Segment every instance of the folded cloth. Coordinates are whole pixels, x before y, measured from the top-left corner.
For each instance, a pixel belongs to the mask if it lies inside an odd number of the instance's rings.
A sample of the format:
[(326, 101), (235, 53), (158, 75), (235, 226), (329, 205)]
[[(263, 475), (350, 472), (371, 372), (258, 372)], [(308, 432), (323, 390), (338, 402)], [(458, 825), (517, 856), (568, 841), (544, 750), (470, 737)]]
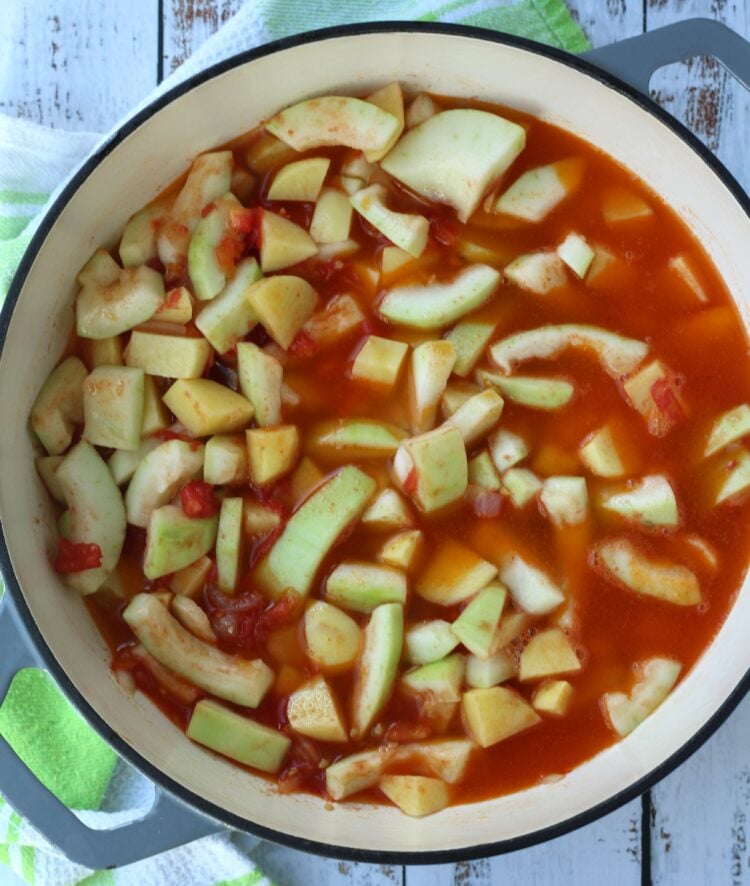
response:
[[(561, 0), (522, 0), (511, 5), (485, 0), (455, 0), (441, 5), (427, 0), (343, 0), (331, 5), (299, 0), (256, 0), (247, 4), (139, 105), (205, 67), (231, 55), (281, 37), (319, 27), (372, 20), (437, 20), (490, 28), (530, 38), (577, 53), (588, 48), (587, 40)], [(26, 670), (17, 676), (0, 711), (0, 731), (32, 770), (67, 805), (82, 812), (81, 817), (93, 827), (111, 827), (147, 807), (151, 793), (144, 779), (125, 767), (70, 706), (46, 674)], [(113, 871), (93, 873), (66, 860), (0, 799), (0, 860), (26, 881), (47, 886), (70, 886), (77, 883), (200, 886), (248, 886), (270, 882), (256, 863), (259, 841), (229, 832), (199, 840), (156, 857)], [(106, 135), (55, 130), (0, 115), (0, 299), (4, 298), (17, 265), (48, 202), (78, 164)]]

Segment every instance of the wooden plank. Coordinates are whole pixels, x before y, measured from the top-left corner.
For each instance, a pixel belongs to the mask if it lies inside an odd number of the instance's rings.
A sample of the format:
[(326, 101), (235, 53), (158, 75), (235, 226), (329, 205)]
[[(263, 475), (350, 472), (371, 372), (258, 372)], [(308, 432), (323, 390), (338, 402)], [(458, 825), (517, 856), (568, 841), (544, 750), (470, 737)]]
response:
[(567, 0), (567, 5), (573, 17), (578, 21), (592, 45), (598, 47), (642, 33), (643, 29), (643, 0), (571, 0)]
[(22, 2), (4, 3), (0, 24), (0, 45), (2, 49), (2, 75), (0, 79), (0, 111), (54, 127), (71, 130), (106, 131), (156, 84), (157, 32), (156, 6), (151, 0), (78, 0), (74, 5), (66, 0), (26, 0)]
[(601, 882), (605, 871), (607, 886), (635, 886), (641, 882), (641, 837), (640, 830), (641, 808), (640, 801), (635, 801), (585, 828), (544, 844), (503, 856), (458, 864), (406, 868), (406, 886), (505, 886), (509, 884), (532, 883), (536, 886), (558, 886), (562, 884), (585, 884)]
[(745, 886), (750, 883), (750, 850), (748, 846), (747, 829), (750, 818), (750, 747), (747, 738), (750, 733), (750, 699), (746, 699), (728, 721), (693, 757), (652, 791), (654, 807), (652, 830), (652, 876), (658, 886), (683, 886), (688, 883), (718, 883)]
[(237, 11), (242, 4), (242, 0), (164, 0), (162, 64), (163, 74), (167, 76), (186, 59), (209, 37)]
[[(728, 167), (746, 189), (750, 188), (750, 165), (746, 159), (746, 135), (750, 126), (750, 94), (712, 58), (700, 57), (687, 62), (670, 66), (657, 73), (652, 83), (652, 93), (658, 102), (686, 124)], [(649, 30), (680, 20), (693, 17), (708, 17), (720, 20), (744, 35), (750, 37), (750, 8), (747, 3), (730, 2), (730, 0), (684, 0), (678, 4), (666, 3), (661, 0), (647, 0), (646, 21)]]
[[(651, 871), (654, 882), (662, 886), (703, 882), (750, 883), (750, 858), (744, 829), (750, 810), (750, 751), (746, 742), (750, 720), (750, 703), (746, 701), (723, 728), (690, 760), (652, 790)], [(652, 96), (682, 121), (729, 167), (746, 189), (750, 184), (750, 164), (746, 157), (745, 135), (750, 124), (750, 95), (712, 58), (703, 57), (662, 69), (652, 81)], [(750, 13), (748, 5), (720, 0), (687, 0), (678, 4), (647, 0), (646, 19), (648, 30), (697, 15), (717, 18), (744, 35), (750, 35)]]
[(364, 864), (322, 858), (269, 843), (262, 843), (253, 854), (260, 867), (272, 881), (287, 886), (403, 886), (403, 868), (399, 866)]

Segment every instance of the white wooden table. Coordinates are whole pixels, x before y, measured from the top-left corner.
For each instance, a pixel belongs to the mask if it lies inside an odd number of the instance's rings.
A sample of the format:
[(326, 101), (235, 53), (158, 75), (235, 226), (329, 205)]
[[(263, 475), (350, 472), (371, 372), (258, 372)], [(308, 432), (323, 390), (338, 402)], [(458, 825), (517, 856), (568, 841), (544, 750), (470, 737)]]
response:
[[(750, 851), (747, 832), (750, 805), (750, 701), (746, 700), (712, 739), (682, 767), (641, 798), (588, 827), (544, 845), (505, 856), (464, 864), (406, 868), (328, 861), (269, 844), (262, 849), (262, 864), (281, 886), (359, 884), (363, 886), (487, 886), (581, 884), (687, 886), (701, 884), (750, 884)], [(242, 0), (4, 0), (0, 5), (0, 111), (64, 129), (104, 131), (193, 51), (241, 5)], [(750, 131), (750, 97), (711, 60), (700, 59), (659, 72), (653, 85), (655, 97), (709, 144), (745, 187), (750, 189), (750, 159), (747, 155), (747, 138)], [(569, 0), (569, 4), (595, 47), (687, 17), (705, 16), (719, 19), (750, 37), (750, 0)], [(0, 883), (10, 883), (5, 871), (0, 870)]]

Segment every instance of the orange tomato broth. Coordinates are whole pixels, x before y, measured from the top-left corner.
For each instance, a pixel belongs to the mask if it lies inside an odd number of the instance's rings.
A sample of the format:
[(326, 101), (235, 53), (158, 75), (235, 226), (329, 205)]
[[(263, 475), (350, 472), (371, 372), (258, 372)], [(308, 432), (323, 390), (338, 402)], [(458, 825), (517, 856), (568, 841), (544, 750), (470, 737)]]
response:
[[(477, 801), (518, 790), (574, 768), (617, 740), (599, 707), (602, 693), (633, 687), (633, 664), (655, 655), (675, 657), (687, 672), (709, 644), (729, 612), (748, 564), (748, 499), (711, 509), (707, 503), (705, 471), (698, 458), (709, 421), (725, 410), (750, 399), (750, 365), (747, 336), (726, 287), (699, 244), (671, 209), (623, 167), (573, 134), (511, 109), (484, 103), (438, 97), (441, 106), (482, 107), (526, 126), (527, 146), (502, 180), (505, 186), (527, 169), (568, 157), (583, 157), (586, 167), (580, 188), (541, 223), (529, 224), (477, 211), (462, 232), (512, 259), (523, 252), (554, 246), (573, 230), (621, 257), (619, 270), (594, 288), (569, 276), (568, 286), (547, 296), (535, 296), (505, 282), (480, 315), (498, 322), (494, 340), (519, 330), (560, 322), (589, 323), (650, 342), (652, 352), (682, 376), (688, 419), (662, 439), (651, 436), (641, 415), (629, 407), (617, 386), (589, 356), (570, 352), (552, 361), (528, 363), (529, 370), (567, 377), (575, 383), (575, 396), (565, 408), (551, 413), (523, 408), (506, 399), (500, 426), (521, 434), (530, 444), (531, 456), (523, 463), (542, 475), (583, 472), (575, 450), (587, 434), (613, 419), (625, 430), (638, 476), (664, 472), (675, 487), (683, 525), (677, 533), (626, 529), (591, 506), (585, 526), (556, 530), (533, 503), (517, 511), (508, 502), (497, 519), (478, 519), (464, 502), (433, 518), (416, 517), (427, 538), (425, 562), (447, 537), (460, 540), (491, 560), (504, 548), (524, 551), (562, 583), (575, 611), (571, 635), (584, 668), (569, 678), (575, 693), (568, 713), (560, 718), (545, 716), (540, 724), (475, 754), (463, 782), (451, 787), (452, 802)], [(356, 271), (363, 267), (380, 268), (380, 252), (389, 243), (354, 213), (351, 235), (361, 250), (320, 274), (314, 259), (282, 272), (307, 277), (324, 300), (342, 292), (352, 292), (368, 315), (363, 333), (320, 355), (291, 357), (284, 378), (302, 393), (302, 409), (284, 416), (304, 433), (311, 423), (326, 417), (367, 416), (407, 425), (405, 374), (394, 392), (386, 394), (350, 378), (351, 362), (368, 333), (390, 334), (388, 326), (375, 315), (380, 291)], [(699, 576), (704, 603), (686, 609), (642, 596), (610, 583), (587, 564), (590, 543), (615, 531), (631, 536), (642, 549), (686, 563)], [(266, 648), (238, 653), (264, 657), (277, 671), (276, 683), (256, 712), (235, 708), (270, 725), (285, 724), (284, 705), (288, 693), (314, 671), (305, 657), (300, 620), (276, 633)], [(378, 172), (394, 208), (424, 214), (433, 222), (427, 251), (436, 255), (427, 272), (403, 273), (398, 283), (451, 276), (462, 263), (453, 246), (440, 244), (459, 228), (452, 210), (425, 202)], [(319, 758), (330, 761), (378, 742), (372, 735), (367, 741), (334, 746), (297, 738), (280, 777), (286, 788), (325, 792)], [(119, 664), (134, 638), (121, 616), (123, 601), (100, 594), (86, 599)], [(642, 195), (654, 210), (652, 219), (608, 227), (602, 216), (602, 197), (613, 187), (624, 187)], [(326, 575), (344, 558), (372, 559), (386, 535), (357, 529), (329, 553), (309, 598), (321, 598)], [(146, 670), (134, 666), (135, 681), (178, 726), (185, 729), (191, 710), (166, 694)], [(710, 299), (703, 307), (665, 269), (670, 256), (687, 253)], [(130, 530), (124, 560), (130, 593), (166, 585), (166, 580), (147, 583), (141, 574), (142, 532)], [(276, 170), (294, 154), (260, 175), (252, 204), (285, 211), (292, 220), (308, 225), (313, 205), (270, 202), (263, 197)], [(418, 707), (397, 688), (378, 722), (420, 724)], [(461, 609), (432, 605), (411, 592), (405, 614), (406, 625), (428, 618), (455, 618)], [(682, 537), (688, 531), (706, 539), (718, 553), (718, 568), (713, 572)], [(257, 130), (231, 143), (238, 167), (244, 168), (249, 147), (266, 137)], [(353, 674), (331, 676), (331, 684), (347, 712)], [(333, 158), (331, 174), (351, 152), (337, 147), (306, 152)], [(210, 377), (227, 380), (232, 354), (217, 358)], [(271, 494), (288, 508), (288, 482), (282, 480)], [(536, 685), (508, 682), (529, 700)], [(465, 735), (459, 715), (455, 716), (447, 734)], [(383, 477), (385, 461), (360, 463)], [(591, 503), (601, 482), (587, 475)], [(380, 802), (384, 797), (375, 789), (356, 796)], [(408, 330), (392, 330), (406, 341), (420, 339)], [(248, 484), (231, 492), (251, 497), (256, 493)], [(239, 649), (221, 639), (218, 646), (234, 653)], [(210, 591), (205, 590), (202, 604), (211, 612)], [(253, 587), (250, 569), (241, 587)], [(353, 614), (362, 625), (368, 618)]]

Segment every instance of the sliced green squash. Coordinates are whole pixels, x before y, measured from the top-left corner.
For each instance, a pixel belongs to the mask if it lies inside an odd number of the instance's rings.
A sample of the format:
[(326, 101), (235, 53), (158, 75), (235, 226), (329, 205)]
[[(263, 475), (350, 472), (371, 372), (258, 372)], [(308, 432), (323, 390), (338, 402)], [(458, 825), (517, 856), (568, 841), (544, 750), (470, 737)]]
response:
[(656, 560), (648, 556), (631, 541), (625, 537), (609, 539), (598, 543), (594, 546), (594, 562), (600, 566), (607, 577), (642, 595), (656, 598), (680, 606), (693, 606), (699, 604), (702, 599), (700, 584), (694, 573), (682, 565), (664, 560)]
[(515, 285), (522, 289), (540, 295), (545, 295), (566, 285), (567, 281), (564, 264), (557, 252), (545, 251), (538, 251), (520, 255), (505, 267), (503, 272), (505, 277)]
[[(249, 660), (221, 652), (216, 647), (199, 640), (179, 624), (166, 607), (153, 594), (141, 593), (132, 598), (122, 615), (138, 639), (153, 657), (170, 670), (212, 695), (241, 706), (256, 708), (273, 682), (273, 672), (261, 659)], [(280, 737), (274, 729), (273, 734)]]
[(276, 174), (268, 189), (267, 196), (268, 200), (313, 202), (317, 200), (330, 165), (330, 159), (326, 157), (310, 157), (284, 165)]
[(577, 189), (583, 177), (584, 163), (581, 158), (570, 158), (525, 171), (496, 201), (492, 210), (530, 222), (540, 222), (567, 197)]
[(393, 243), (415, 258), (417, 258), (424, 252), (429, 234), (429, 220), (422, 215), (398, 212), (387, 207), (385, 200), (387, 191), (383, 185), (375, 184), (357, 191), (350, 198), (350, 203), (357, 212)]
[(489, 188), (511, 165), (525, 145), (525, 132), (522, 127), (495, 114), (475, 109), (454, 109), (437, 113), (406, 133), (381, 162), (381, 168), (422, 196), (455, 207), (460, 221), (465, 222), (473, 212)]
[(143, 265), (158, 256), (157, 243), (158, 231), (163, 220), (169, 212), (169, 207), (162, 199), (147, 206), (133, 215), (126, 224), (119, 245), (119, 254), (120, 260), (125, 268)]
[(361, 521), (362, 525), (375, 530), (386, 530), (403, 529), (413, 525), (413, 517), (407, 504), (401, 496), (394, 489), (385, 488), (377, 496), (362, 516)]
[(412, 626), (407, 630), (405, 636), (406, 656), (409, 662), (420, 665), (437, 661), (450, 654), (460, 641), (451, 629), (451, 624), (441, 619), (433, 620), (419, 623)]
[(95, 446), (135, 451), (140, 447), (143, 414), (145, 381), (143, 369), (119, 366), (99, 366), (88, 375), (83, 384), (84, 418), (84, 437)]
[(346, 195), (333, 188), (325, 188), (317, 200), (311, 221), (309, 231), (311, 237), (318, 244), (330, 244), (346, 242), (349, 238), (353, 212), (353, 208)]
[(97, 568), (65, 574), (65, 582), (84, 595), (96, 592), (119, 562), (125, 537), (126, 525), (125, 509), (122, 496), (106, 464), (92, 445), (82, 440), (69, 451), (56, 470), (56, 476), (68, 508), (70, 526), (67, 539), (74, 543), (96, 543), (101, 551), (101, 565)]
[(603, 707), (610, 723), (619, 736), (625, 737), (646, 719), (665, 699), (677, 681), (682, 667), (679, 662), (667, 658), (655, 657), (644, 662), (641, 668), (641, 675), (631, 690), (629, 696), (622, 692), (606, 693), (602, 698)]
[(352, 736), (362, 739), (367, 733), (390, 696), (393, 687), (402, 650), (403, 636), (403, 606), (399, 603), (386, 603), (374, 609), (364, 632), (364, 644), (352, 694)]
[(30, 422), (32, 429), (42, 444), (50, 455), (58, 455), (64, 452), (71, 443), (75, 425), (84, 421), (83, 392), (83, 384), (88, 374), (86, 368), (79, 358), (71, 356), (62, 361), (48, 376), (37, 395), (31, 410)]
[(462, 498), (468, 484), (468, 465), (463, 437), (459, 428), (442, 426), (426, 433), (403, 441), (396, 452), (393, 463), (393, 470), (404, 492), (410, 495), (420, 509), (426, 513), (438, 510)]
[(246, 441), (242, 436), (228, 435), (214, 435), (207, 440), (205, 446), (203, 472), (203, 480), (211, 485), (229, 485), (247, 482), (248, 476), (248, 459)]
[(125, 498), (128, 522), (135, 526), (144, 527), (148, 525), (152, 511), (170, 501), (182, 486), (194, 477), (203, 468), (204, 454), (204, 445), (191, 443), (181, 440), (167, 440), (147, 453), (135, 470), (127, 490)]
[(576, 476), (554, 476), (546, 478), (543, 482), (539, 498), (539, 502), (549, 518), (556, 527), (560, 528), (582, 524), (587, 519), (588, 511), (588, 491), (585, 478)]
[(214, 546), (217, 537), (218, 517), (194, 518), (187, 517), (181, 508), (171, 505), (165, 505), (152, 510), (149, 519), (143, 567), (144, 576), (152, 580), (176, 572), (191, 564), (209, 552)]
[(43, 456), (35, 459), (35, 464), (38, 473), (48, 491), (54, 500), (61, 504), (65, 505), (65, 499), (63, 491), (56, 474), (57, 469), (62, 462), (64, 457), (61, 455), (55, 455), (51, 456)]
[(595, 431), (585, 439), (578, 449), (580, 460), (589, 471), (597, 476), (609, 478), (623, 477), (626, 473), (622, 458), (617, 446), (613, 430), (608, 424)]
[(344, 146), (363, 151), (377, 153), (386, 148), (402, 124), (394, 115), (383, 110), (375, 104), (361, 99), (345, 96), (324, 96), (299, 102), (278, 113), (266, 123), (266, 130), (297, 151), (305, 151), (324, 146)]
[(326, 789), (330, 797), (334, 800), (339, 801), (377, 784), (386, 767), (395, 754), (397, 747), (390, 745), (386, 745), (373, 749), (360, 752), (344, 757), (327, 767), (325, 771)]
[(570, 233), (557, 248), (557, 254), (564, 263), (581, 279), (585, 277), (591, 264), (595, 257), (595, 252), (582, 236), (575, 233)]
[(617, 515), (627, 520), (647, 526), (659, 526), (676, 527), (679, 522), (679, 512), (674, 491), (667, 478), (662, 475), (657, 474), (647, 476), (633, 482), (626, 488), (602, 489), (598, 497), (598, 505), (607, 512)]
[(444, 340), (422, 342), (414, 348), (411, 355), (409, 383), (409, 404), (412, 431), (417, 434), (426, 432), (434, 426), (440, 400), (444, 393), (456, 360), (456, 353), (452, 342)]
[(487, 449), (483, 450), (473, 458), (469, 460), (468, 467), (468, 471), (469, 483), (473, 484), (487, 490), (496, 491), (502, 489), (502, 483), (498, 472)]
[(480, 370), (477, 374), (477, 380), (485, 387), (490, 385), (497, 389), (504, 397), (515, 403), (531, 408), (549, 411), (554, 411), (562, 408), (569, 403), (575, 392), (574, 386), (566, 380), (562, 379), (531, 376), (503, 376), (497, 373), (493, 373)]
[(305, 501), (287, 522), (281, 535), (269, 552), (261, 561), (255, 572), (256, 583), (270, 596), (277, 599), (287, 589), (303, 596), (308, 593), (318, 568), (343, 531), (362, 514), (377, 488), (374, 480), (354, 466), (347, 466), (334, 474), (312, 494)]
[(452, 344), (455, 355), (455, 361), (452, 370), (455, 374), (461, 377), (467, 377), (481, 358), (495, 331), (496, 323), (468, 319), (460, 322), (446, 335), (446, 340)]
[(505, 472), (502, 476), (502, 485), (507, 492), (515, 508), (522, 508), (532, 500), (542, 488), (542, 481), (531, 471), (525, 468), (513, 467)]
[(230, 190), (233, 164), (233, 153), (229, 150), (206, 153), (197, 157), (193, 162), (184, 183), (159, 231), (158, 244), (159, 258), (165, 266), (179, 265), (186, 259), (190, 238), (200, 220), (202, 211), (208, 204), (222, 197)]
[(264, 427), (282, 424), (281, 405), (281, 388), (283, 380), (283, 367), (277, 358), (266, 353), (255, 344), (247, 342), (238, 342), (237, 347), (237, 370), (241, 391), (253, 406), (255, 420), (259, 426)]
[(708, 457), (719, 451), (729, 444), (741, 439), (750, 433), (750, 404), (742, 404), (721, 414), (715, 419), (709, 432), (707, 441), (703, 451), (703, 456)]
[(226, 272), (219, 260), (218, 247), (230, 230), (230, 217), (232, 212), (242, 208), (241, 202), (230, 192), (216, 200), (204, 210), (190, 240), (188, 251), (188, 270), (196, 297), (202, 301), (212, 300), (226, 285)]
[(394, 602), (405, 604), (407, 593), (406, 575), (401, 571), (392, 567), (352, 561), (343, 561), (336, 566), (326, 580), (325, 595), (328, 601), (345, 609), (358, 612), (368, 613), (381, 604)]
[(216, 541), (216, 561), (218, 586), (222, 591), (230, 593), (234, 591), (240, 576), (243, 532), (243, 499), (239, 497), (224, 498), (221, 504)]
[(501, 650), (485, 657), (474, 655), (468, 656), (466, 664), (466, 684), (472, 688), (489, 688), (502, 683), (514, 677), (515, 670), (512, 658), (506, 650)]
[(445, 327), (487, 303), (494, 293), (500, 280), (500, 273), (489, 265), (475, 264), (464, 268), (452, 281), (402, 286), (387, 291), (380, 302), (379, 313), (386, 321), (399, 325), (422, 329), (439, 329)]
[(361, 631), (356, 621), (340, 609), (325, 601), (317, 600), (306, 609), (304, 617), (304, 632), (307, 655), (316, 666), (326, 671), (339, 671), (351, 667), (355, 662), (359, 653), (361, 640)]
[(249, 288), (261, 278), (261, 271), (255, 258), (245, 258), (237, 265), (233, 275), (218, 295), (202, 308), (195, 321), (195, 325), (215, 350), (219, 353), (225, 353), (244, 338), (254, 327), (258, 321), (258, 315), (248, 299)]
[(570, 347), (593, 352), (598, 358), (603, 368), (614, 380), (636, 369), (649, 352), (649, 345), (645, 342), (631, 339), (598, 327), (579, 324), (562, 324), (545, 326), (513, 334), (490, 347), (490, 354), (493, 361), (503, 372), (509, 373), (516, 364), (532, 359), (553, 358)]
[(504, 402), (501, 396), (493, 389), (487, 389), (471, 397), (456, 410), (445, 422), (443, 427), (455, 427), (460, 431), (465, 447), (471, 447), (490, 431), (500, 419), (504, 406)]
[(143, 440), (137, 450), (116, 450), (110, 457), (107, 462), (110, 471), (116, 484), (121, 487), (130, 481), (139, 465), (152, 450), (159, 446), (161, 442), (158, 438), (152, 437)]
[(76, 331), (81, 338), (106, 339), (127, 331), (151, 319), (163, 304), (165, 298), (164, 279), (158, 272), (145, 265), (139, 267), (119, 270), (117, 280), (107, 285), (85, 284), (76, 297)]
[(474, 655), (485, 658), (490, 654), (496, 629), (503, 611), (507, 595), (506, 589), (498, 582), (484, 588), (471, 600), (451, 625), (452, 632), (466, 648)]
[(291, 745), (291, 740), (280, 732), (249, 719), (210, 699), (201, 699), (195, 705), (186, 732), (188, 738), (240, 763), (268, 773), (277, 773)]
[(352, 418), (325, 421), (315, 424), (306, 435), (306, 448), (311, 455), (324, 461), (333, 461), (337, 462), (368, 458), (387, 458), (393, 455), (407, 435), (404, 431), (394, 425), (369, 419)]
[(532, 615), (545, 615), (554, 610), (565, 601), (565, 596), (558, 586), (552, 581), (546, 573), (528, 563), (519, 554), (511, 554), (502, 564), (499, 571), (499, 577), (509, 590), (514, 601), (523, 611)]

